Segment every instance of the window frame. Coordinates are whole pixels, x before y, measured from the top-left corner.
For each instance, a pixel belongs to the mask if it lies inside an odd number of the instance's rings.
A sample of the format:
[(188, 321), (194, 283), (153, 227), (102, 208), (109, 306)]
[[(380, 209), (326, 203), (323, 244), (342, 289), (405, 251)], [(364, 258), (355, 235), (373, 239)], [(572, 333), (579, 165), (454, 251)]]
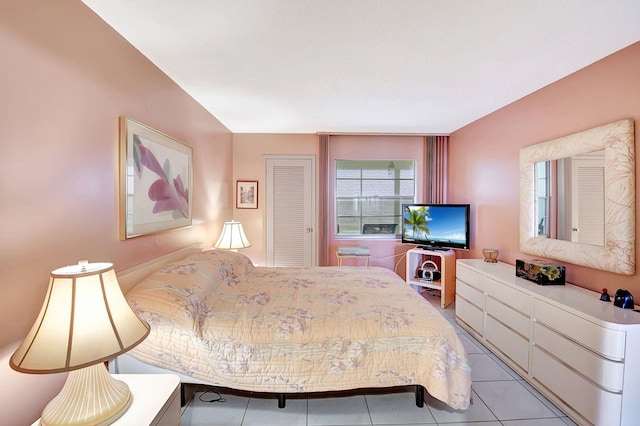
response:
[[(535, 224), (538, 230), (536, 236), (541, 237), (551, 237), (551, 228), (549, 220), (550, 216), (551, 200), (551, 161), (538, 162), (534, 168), (534, 180), (536, 187), (536, 199), (535, 220)], [(545, 189), (545, 194), (541, 194), (539, 190), (543, 184)], [(541, 209), (540, 205), (544, 201), (544, 214), (541, 215)], [(544, 169), (542, 174), (540, 168)], [(544, 222), (540, 222), (542, 218)]]
[[(378, 159), (364, 158), (360, 159), (348, 158), (334, 158), (334, 173), (333, 180), (334, 188), (333, 201), (334, 207), (333, 218), (334, 222), (333, 237), (337, 240), (362, 239), (373, 239), (396, 240), (401, 239), (402, 227), (402, 204), (414, 203), (417, 197), (417, 161), (411, 158), (407, 159), (399, 159), (395, 158), (387, 159)], [(370, 200), (395, 200), (395, 206), (396, 214), (393, 215), (396, 226), (395, 233), (363, 233), (365, 225), (384, 225), (387, 223), (375, 222), (366, 222), (366, 217), (385, 217), (385, 215), (363, 215), (363, 210), (361, 203)], [(360, 178), (339, 178), (339, 170), (347, 170), (339, 167), (340, 162), (365, 163), (385, 163), (394, 164), (388, 170), (394, 169), (395, 179), (385, 179), (367, 178), (362, 174), (366, 168), (355, 169), (360, 171)], [(400, 181), (412, 181), (412, 196), (398, 194), (390, 196), (386, 195), (363, 196), (363, 183), (369, 180), (395, 180), (396, 193), (399, 192)], [(360, 195), (348, 197), (338, 197), (339, 180), (352, 180), (360, 182)], [(341, 234), (338, 230), (341, 217), (351, 217), (358, 218), (360, 233)], [(347, 216), (349, 215), (338, 216), (340, 201), (357, 200), (359, 215)], [(399, 174), (401, 168), (394, 167), (397, 162), (411, 163), (412, 178), (401, 178)], [(384, 170), (371, 168), (367, 170)]]

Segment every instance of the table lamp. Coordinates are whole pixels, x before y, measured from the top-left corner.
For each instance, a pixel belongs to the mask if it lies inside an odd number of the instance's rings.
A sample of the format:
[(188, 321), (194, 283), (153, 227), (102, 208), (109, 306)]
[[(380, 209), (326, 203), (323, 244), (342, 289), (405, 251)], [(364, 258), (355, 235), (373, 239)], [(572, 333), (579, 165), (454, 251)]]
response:
[(109, 374), (103, 363), (131, 349), (143, 341), (149, 333), (151, 327), (133, 312), (123, 295), (111, 263), (90, 263), (82, 261), (77, 265), (62, 267), (51, 272), (48, 290), (41, 310), (29, 333), (10, 359), (10, 366), (17, 371), (27, 373), (45, 373), (70, 372), (62, 391), (44, 408), (41, 419), (41, 425), (104, 425), (112, 423), (128, 409), (132, 397), (127, 385)]
[(251, 245), (245, 234), (241, 223), (233, 220), (229, 222), (225, 222), (222, 232), (214, 247), (220, 249), (225, 249), (233, 251), (237, 251), (237, 249), (250, 247)]

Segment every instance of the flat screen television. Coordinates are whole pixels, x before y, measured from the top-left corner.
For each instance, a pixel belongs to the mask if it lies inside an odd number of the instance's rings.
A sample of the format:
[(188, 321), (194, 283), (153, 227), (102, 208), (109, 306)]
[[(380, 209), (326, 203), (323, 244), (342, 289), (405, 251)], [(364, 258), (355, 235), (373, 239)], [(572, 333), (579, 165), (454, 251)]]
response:
[(468, 250), (470, 246), (470, 205), (466, 204), (402, 204), (402, 243), (415, 244), (423, 248), (437, 250), (455, 249)]

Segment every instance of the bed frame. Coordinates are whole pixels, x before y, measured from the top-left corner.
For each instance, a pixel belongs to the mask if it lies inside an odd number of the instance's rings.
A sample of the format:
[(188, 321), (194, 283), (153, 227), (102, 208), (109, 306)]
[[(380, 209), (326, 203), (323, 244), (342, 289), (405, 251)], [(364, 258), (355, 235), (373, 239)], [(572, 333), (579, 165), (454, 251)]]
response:
[[(203, 246), (200, 242), (186, 247), (145, 262), (127, 269), (117, 272), (118, 280), (125, 293), (131, 289), (137, 284), (153, 273), (159, 270), (166, 264), (180, 260), (192, 254), (198, 253), (203, 250)], [(181, 407), (186, 404), (185, 386), (190, 384), (211, 386), (216, 387), (217, 385), (192, 377), (145, 363), (125, 353), (112, 360), (108, 364), (110, 373), (115, 374), (171, 374), (176, 375), (180, 378), (181, 386)], [(417, 407), (424, 407), (425, 388), (421, 385), (415, 385), (415, 401)], [(278, 404), (279, 409), (286, 407), (286, 394), (277, 394)]]
[(204, 248), (202, 243), (196, 243), (185, 247), (134, 266), (117, 272), (118, 280), (123, 291), (125, 293), (147, 277), (169, 263), (180, 260), (190, 255), (203, 251)]

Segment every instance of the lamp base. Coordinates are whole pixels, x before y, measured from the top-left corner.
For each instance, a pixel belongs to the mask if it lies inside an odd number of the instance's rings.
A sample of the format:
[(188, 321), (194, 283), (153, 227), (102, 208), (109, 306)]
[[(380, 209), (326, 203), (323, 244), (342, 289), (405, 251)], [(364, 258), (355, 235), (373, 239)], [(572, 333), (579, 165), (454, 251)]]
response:
[(107, 425), (115, 421), (128, 409), (131, 402), (131, 394), (126, 383), (113, 378), (102, 363), (101, 363), (78, 370), (71, 371), (62, 390), (44, 409), (41, 419), (41, 425), (45, 426), (64, 425)]

